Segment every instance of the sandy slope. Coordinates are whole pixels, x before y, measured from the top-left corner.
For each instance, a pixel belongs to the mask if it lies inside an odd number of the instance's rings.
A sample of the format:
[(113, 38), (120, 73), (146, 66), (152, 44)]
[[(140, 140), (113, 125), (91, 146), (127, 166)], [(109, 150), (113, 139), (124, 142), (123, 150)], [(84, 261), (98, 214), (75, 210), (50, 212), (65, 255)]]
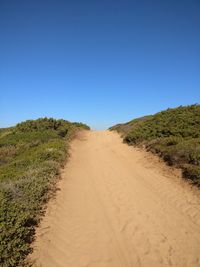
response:
[(186, 183), (180, 181), (176, 178), (168, 177), (150, 162), (149, 156), (145, 153), (123, 144), (118, 134), (106, 131), (100, 132), (87, 132), (80, 138), (73, 142), (71, 158), (63, 174), (63, 178), (59, 183), (60, 190), (56, 198), (50, 202), (46, 215), (37, 231), (37, 237), (34, 246), (34, 251), (30, 258), (35, 261), (34, 266), (53, 267), (136, 267), (142, 266), (149, 267), (165, 266), (190, 267), (200, 266), (200, 206), (199, 199)]

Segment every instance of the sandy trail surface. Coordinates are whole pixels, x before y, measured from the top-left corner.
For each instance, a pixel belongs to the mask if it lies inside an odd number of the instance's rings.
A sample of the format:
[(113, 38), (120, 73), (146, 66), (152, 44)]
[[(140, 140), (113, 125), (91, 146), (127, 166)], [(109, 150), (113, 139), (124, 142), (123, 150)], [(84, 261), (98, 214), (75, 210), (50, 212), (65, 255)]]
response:
[(30, 257), (35, 266), (50, 267), (155, 267), (161, 266), (188, 267), (200, 266), (200, 204), (198, 195), (191, 189), (189, 185), (177, 178), (170, 177), (151, 163), (151, 159), (143, 152), (123, 144), (121, 139), (117, 133), (106, 131), (89, 131), (84, 133), (72, 143), (71, 156), (58, 184), (59, 190), (55, 198), (50, 201), (45, 216), (37, 230), (36, 239), (33, 245), (34, 250)]

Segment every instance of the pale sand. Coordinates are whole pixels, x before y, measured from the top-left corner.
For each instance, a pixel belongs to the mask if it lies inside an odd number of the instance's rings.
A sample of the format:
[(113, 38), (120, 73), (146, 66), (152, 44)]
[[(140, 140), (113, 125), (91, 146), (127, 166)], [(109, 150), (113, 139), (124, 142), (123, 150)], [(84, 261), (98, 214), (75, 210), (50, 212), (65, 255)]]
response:
[(55, 198), (49, 202), (46, 214), (37, 230), (33, 254), (28, 258), (35, 262), (33, 266), (52, 267), (160, 267), (166, 266), (183, 267), (193, 267), (200, 266), (200, 205), (199, 198), (187, 183), (176, 177), (171, 177), (161, 170), (157, 163), (152, 161), (150, 156), (146, 153), (122, 143), (122, 140), (117, 133), (106, 131), (89, 131), (84, 133), (72, 143), (71, 156), (58, 184), (59, 190)]

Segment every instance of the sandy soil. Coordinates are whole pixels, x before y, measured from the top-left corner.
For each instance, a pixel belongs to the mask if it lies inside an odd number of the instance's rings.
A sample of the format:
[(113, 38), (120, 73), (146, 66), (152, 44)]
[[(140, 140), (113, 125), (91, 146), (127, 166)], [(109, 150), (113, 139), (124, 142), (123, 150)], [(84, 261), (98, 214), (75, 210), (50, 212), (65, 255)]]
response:
[(169, 173), (160, 165), (156, 161), (152, 160), (149, 154), (124, 144), (117, 133), (106, 131), (84, 132), (81, 137), (73, 142), (71, 150), (71, 157), (63, 173), (62, 178), (58, 185), (59, 189), (56, 198), (50, 201), (45, 216), (37, 230), (36, 240), (33, 245), (34, 251), (30, 258), (34, 261), (34, 266), (51, 267), (155, 267), (163, 266), (188, 267), (200, 266), (200, 203), (198, 195), (188, 184)]

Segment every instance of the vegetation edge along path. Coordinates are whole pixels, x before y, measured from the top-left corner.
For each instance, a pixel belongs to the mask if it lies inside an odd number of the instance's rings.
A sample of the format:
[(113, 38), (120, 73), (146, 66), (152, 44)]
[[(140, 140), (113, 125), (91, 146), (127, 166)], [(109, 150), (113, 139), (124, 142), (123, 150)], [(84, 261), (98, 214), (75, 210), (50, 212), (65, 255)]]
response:
[(57, 120), (50, 118), (42, 118), (37, 120), (31, 120), (20, 123), (14, 127), (4, 129), (0, 129), (0, 266), (4, 267), (21, 266), (24, 259), (31, 250), (30, 245), (34, 238), (35, 227), (38, 223), (44, 211), (44, 205), (56, 189), (56, 181), (60, 174), (60, 170), (66, 161), (70, 140), (75, 137), (75, 134), (82, 129), (90, 129), (87, 125), (80, 123), (74, 123), (64, 120)]
[(110, 128), (110, 130), (114, 130), (118, 132), (122, 135), (124, 142), (128, 143), (129, 145), (144, 146), (147, 150), (157, 154), (165, 160), (169, 164), (181, 168), (182, 170), (183, 177), (191, 180), (193, 184), (200, 186), (200, 107), (199, 103), (194, 105), (186, 106), (181, 106), (177, 108), (169, 109), (160, 112), (153, 115), (146, 116), (136, 119), (124, 124), (118, 124)]

